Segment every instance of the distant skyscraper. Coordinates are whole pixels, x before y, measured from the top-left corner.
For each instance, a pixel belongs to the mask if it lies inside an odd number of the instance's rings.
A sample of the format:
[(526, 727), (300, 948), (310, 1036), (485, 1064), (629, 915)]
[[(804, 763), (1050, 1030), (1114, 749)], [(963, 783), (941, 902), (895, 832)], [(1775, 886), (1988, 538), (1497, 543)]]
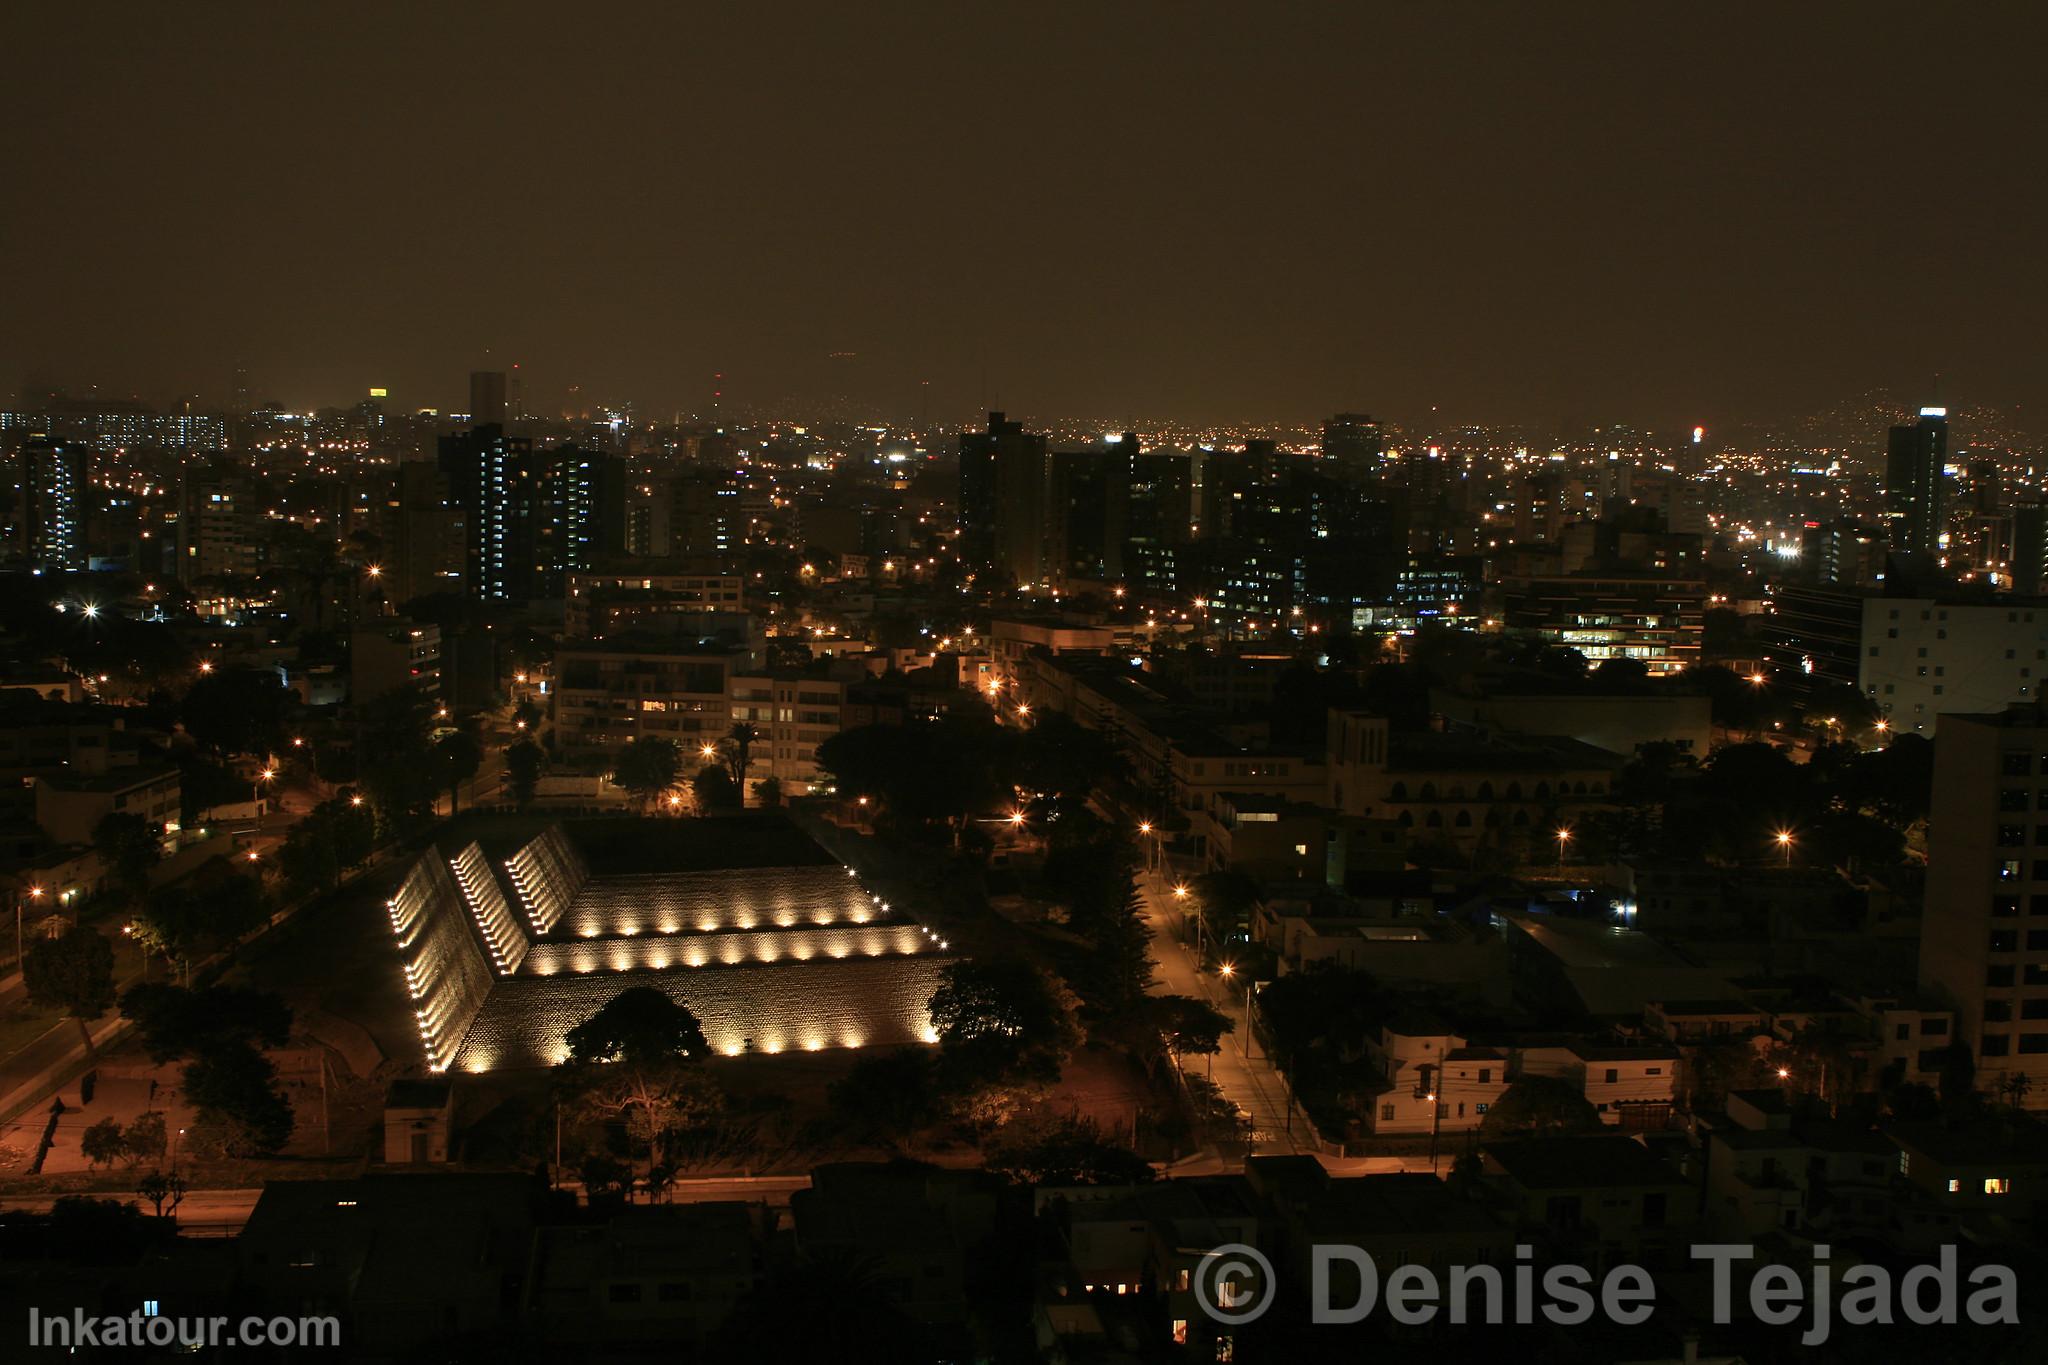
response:
[(18, 551), (29, 568), (41, 572), (82, 571), (88, 567), (84, 522), (89, 453), (85, 445), (39, 437), (26, 440), (17, 455), (16, 520)]
[(1364, 481), (1377, 478), (1384, 464), (1385, 438), (1379, 423), (1368, 414), (1340, 413), (1326, 421), (1323, 426), (1319, 457), (1330, 471), (1341, 477)]
[(504, 372), (478, 371), (470, 374), (470, 405), (469, 420), (473, 426), (503, 426), (507, 419), (507, 377)]
[(1049, 470), (1046, 436), (1024, 432), (1023, 423), (1008, 421), (1002, 412), (990, 412), (987, 431), (960, 436), (959, 496), (956, 511), (963, 561), (979, 570), (1000, 570), (1021, 583), (1037, 582), (1046, 573), (1046, 526)]
[(1886, 472), (1886, 503), (1893, 530), (1892, 543), (1895, 552), (1908, 552), (1932, 557), (1939, 552), (1946, 514), (1945, 468), (1948, 436), (1946, 408), (1925, 407), (1913, 425), (1892, 427), (1889, 431)]

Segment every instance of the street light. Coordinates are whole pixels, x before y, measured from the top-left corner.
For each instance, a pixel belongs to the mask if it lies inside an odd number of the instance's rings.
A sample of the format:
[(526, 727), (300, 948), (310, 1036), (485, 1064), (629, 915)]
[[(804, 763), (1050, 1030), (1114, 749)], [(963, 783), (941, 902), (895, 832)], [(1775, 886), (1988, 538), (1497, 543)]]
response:
[(706, 743), (700, 746), (700, 756), (708, 760), (716, 757), (716, 748), (714, 744)]
[(1568, 827), (1560, 827), (1557, 831), (1555, 836), (1558, 846), (1558, 867), (1561, 874), (1564, 866), (1564, 859), (1567, 846), (1572, 838), (1572, 833)]
[[(24, 955), (23, 942), (23, 911), (21, 899), (17, 897), (16, 907), (17, 937), (16, 971), (22, 971)], [(39, 901), (44, 893), (43, 888), (39, 885), (28, 888), (28, 894), (31, 899)]]
[(1794, 836), (1790, 831), (1780, 829), (1774, 836), (1777, 846), (1781, 849), (1784, 859), (1784, 866), (1789, 868), (1790, 860), (1790, 855), (1794, 841)]

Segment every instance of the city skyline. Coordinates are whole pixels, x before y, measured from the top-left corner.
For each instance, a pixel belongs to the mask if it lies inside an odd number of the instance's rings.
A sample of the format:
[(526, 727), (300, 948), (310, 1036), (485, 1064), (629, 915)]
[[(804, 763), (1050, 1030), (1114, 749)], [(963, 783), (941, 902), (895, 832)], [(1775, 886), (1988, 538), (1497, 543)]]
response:
[(2024, 335), (2048, 279), (2026, 236), (2045, 194), (2009, 141), (2041, 121), (2022, 101), (2042, 19), (2017, 7), (1928, 22), (1887, 6), (1772, 12), (1767, 44), (1749, 11), (1644, 22), (1620, 8), (1538, 16), (1489, 9), (1453, 19), (1319, 14), (1290, 23), (1158, 23), (1140, 12), (1020, 26), (1011, 12), (672, 14), (626, 29), (555, 30), (537, 8), (508, 6), (483, 24), (452, 13), (338, 28), (291, 13), (187, 25), (164, 17), (18, 12), (9, 21), (21, 48), (71, 57), (28, 66), (5, 94), (8, 161), (44, 208), (0, 225), (25, 327), (0, 340), (0, 380), (225, 403), (242, 368), (267, 397), (306, 407), (378, 386), (449, 411), (469, 369), (524, 367), (538, 396), (581, 390), (659, 415), (699, 410), (714, 387), (752, 410), (845, 404), (902, 423), (959, 423), (985, 408), (1256, 423), (1365, 405), (1399, 420), (1437, 408), (1476, 420), (1709, 426), (1797, 409), (1807, 395), (1881, 388), (2029, 409), (2048, 399)]

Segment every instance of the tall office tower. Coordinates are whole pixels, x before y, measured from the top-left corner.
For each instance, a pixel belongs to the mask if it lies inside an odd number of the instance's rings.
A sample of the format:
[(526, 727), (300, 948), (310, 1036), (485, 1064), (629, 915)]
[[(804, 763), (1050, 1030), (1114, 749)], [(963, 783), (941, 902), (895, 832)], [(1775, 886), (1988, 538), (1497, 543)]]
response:
[(1995, 715), (1947, 715), (1934, 739), (1934, 773), (1920, 957), (1921, 985), (1956, 1008), (1958, 1039), (1977, 1057), (1976, 1087), (1997, 1096), (2008, 1074), (2026, 1074), (2030, 1082), (2026, 1103), (2033, 1108), (2048, 1106), (2048, 852), (2035, 816), (2037, 787), (2048, 774), (2048, 709), (2024, 702)]
[(1889, 429), (1886, 474), (1886, 503), (1893, 530), (1893, 550), (1932, 557), (1939, 552), (1946, 514), (1946, 489), (1947, 417), (1945, 407), (1924, 407), (1914, 425), (1893, 427)]
[(15, 505), (16, 550), (28, 567), (37, 572), (81, 571), (88, 567), (85, 522), (89, 450), (81, 444), (34, 436), (22, 444), (14, 462), (16, 472)]
[(473, 426), (503, 426), (507, 419), (507, 377), (504, 372), (478, 371), (470, 374), (470, 407), (469, 420)]
[(2013, 589), (2018, 593), (2039, 594), (2048, 586), (2048, 502), (2030, 501), (2017, 504), (2012, 508), (2012, 553), (2010, 568)]
[(442, 438), (438, 462), (449, 483), (449, 496), (462, 511), (466, 530), (465, 580), (470, 596), (516, 603), (561, 597), (568, 571), (587, 567), (597, 555), (620, 553), (624, 542), (624, 462), (567, 445), (536, 452), (530, 440), (506, 436), (501, 427), (486, 425)]
[(959, 492), (956, 510), (962, 560), (975, 570), (1004, 573), (1019, 583), (1035, 583), (1046, 575), (1046, 525), (1049, 473), (1046, 436), (1025, 432), (1022, 423), (1007, 421), (1003, 412), (990, 412), (987, 431), (960, 436)]
[(1376, 480), (1384, 467), (1385, 439), (1379, 423), (1368, 414), (1340, 413), (1323, 423), (1319, 457), (1328, 471), (1340, 477), (1362, 482)]

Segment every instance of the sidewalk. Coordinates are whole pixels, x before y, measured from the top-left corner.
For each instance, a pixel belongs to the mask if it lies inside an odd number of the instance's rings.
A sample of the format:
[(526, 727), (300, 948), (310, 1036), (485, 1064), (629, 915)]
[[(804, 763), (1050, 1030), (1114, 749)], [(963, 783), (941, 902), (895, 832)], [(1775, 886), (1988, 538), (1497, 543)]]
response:
[[(31, 1109), (44, 1110), (42, 1102), (87, 1069), (88, 1059), (75, 1022), (66, 1019), (0, 1062), (0, 1130)], [(237, 951), (280, 926), (311, 901), (302, 899), (284, 906), (230, 950), (213, 954), (192, 964), (189, 980), (202, 984), (209, 969), (228, 960)], [(91, 1024), (95, 1051), (103, 1051), (129, 1029), (129, 1022), (112, 1010)], [(376, 874), (388, 859), (403, 852), (402, 845), (381, 846), (366, 864), (343, 877), (342, 890)], [(140, 968), (124, 977), (117, 972), (116, 992), (143, 978)]]
[(1152, 993), (1186, 995), (1207, 1001), (1236, 1024), (1215, 1058), (1187, 1059), (1187, 1070), (1206, 1072), (1213, 1065), (1211, 1077), (1225, 1096), (1252, 1117), (1256, 1155), (1315, 1153), (1319, 1144), (1300, 1116), (1293, 1117), (1290, 1133), (1289, 1107), (1285, 1082), (1246, 1030), (1246, 999), (1244, 991), (1215, 976), (1202, 974), (1192, 951), (1179, 940), (1179, 915), (1169, 907), (1163, 878), (1149, 875), (1143, 881), (1147, 921), (1153, 933), (1152, 955), (1158, 971)]

